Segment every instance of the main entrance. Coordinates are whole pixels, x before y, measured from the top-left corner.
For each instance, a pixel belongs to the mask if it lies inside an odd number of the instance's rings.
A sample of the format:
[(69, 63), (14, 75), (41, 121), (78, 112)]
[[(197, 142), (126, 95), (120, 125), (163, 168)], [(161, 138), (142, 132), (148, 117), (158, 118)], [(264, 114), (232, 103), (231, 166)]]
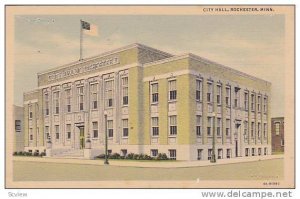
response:
[(84, 149), (85, 145), (85, 141), (84, 130), (84, 126), (78, 126), (80, 133), (80, 138), (79, 136), (80, 140), (80, 149)]

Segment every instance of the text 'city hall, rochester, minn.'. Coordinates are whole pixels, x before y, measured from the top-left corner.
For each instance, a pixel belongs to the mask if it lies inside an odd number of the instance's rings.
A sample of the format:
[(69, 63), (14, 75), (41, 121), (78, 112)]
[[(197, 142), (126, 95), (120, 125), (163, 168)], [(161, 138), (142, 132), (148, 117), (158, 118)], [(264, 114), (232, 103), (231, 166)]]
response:
[[(140, 44), (132, 44), (106, 53), (38, 73), (38, 88), (24, 94), (24, 136), (25, 150), (33, 152), (51, 151), (50, 156), (61, 156), (65, 157), (76, 155), (91, 159), (100, 154), (104, 154), (105, 130), (108, 134), (108, 153), (118, 153), (124, 156), (130, 153), (138, 154), (143, 153), (154, 157), (161, 153), (166, 153), (169, 159), (184, 160), (208, 160), (212, 158), (213, 150), (218, 159), (233, 158), (243, 156), (262, 156), (271, 154), (270, 90), (272, 85), (268, 82), (192, 54), (174, 55)], [(90, 151), (88, 155), (83, 152), (87, 147)]]

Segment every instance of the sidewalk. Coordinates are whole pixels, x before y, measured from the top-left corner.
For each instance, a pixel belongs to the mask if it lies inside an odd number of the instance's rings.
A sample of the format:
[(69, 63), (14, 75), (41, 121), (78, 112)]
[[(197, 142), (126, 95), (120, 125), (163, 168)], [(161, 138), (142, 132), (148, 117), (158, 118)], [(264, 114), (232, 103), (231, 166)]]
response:
[[(270, 155), (268, 156), (241, 157), (229, 159), (218, 159), (216, 163), (211, 163), (207, 160), (203, 161), (169, 161), (171, 162), (165, 161), (149, 161), (127, 160), (109, 160), (109, 165), (113, 166), (130, 167), (153, 168), (177, 168), (194, 167), (198, 167), (218, 165), (232, 164), (236, 163), (251, 162), (267, 160), (274, 159), (283, 159), (285, 155)], [(76, 159), (58, 158), (51, 158), (31, 157), (13, 156), (13, 161), (17, 161), (40, 162), (54, 163), (71, 164), (78, 164), (97, 165), (104, 166), (104, 160), (100, 159), (96, 160)]]

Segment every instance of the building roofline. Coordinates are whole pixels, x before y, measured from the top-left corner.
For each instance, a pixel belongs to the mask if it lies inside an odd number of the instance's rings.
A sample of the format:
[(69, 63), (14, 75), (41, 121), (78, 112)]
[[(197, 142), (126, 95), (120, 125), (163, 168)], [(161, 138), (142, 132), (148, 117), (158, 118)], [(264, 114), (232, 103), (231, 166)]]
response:
[(68, 63), (60, 66), (42, 71), (37, 73), (38, 76), (44, 74), (56, 71), (62, 69), (79, 64), (85, 63), (91, 61), (92, 61), (98, 58), (111, 55), (117, 53), (130, 49), (135, 48), (137, 48), (149, 50), (153, 52), (159, 53), (159, 54), (167, 56), (165, 57), (175, 56), (171, 54), (154, 48), (147, 46), (143, 44), (137, 43), (133, 43), (110, 51), (104, 52), (100, 54), (90, 57), (84, 59), (80, 61), (80, 60)]
[(255, 80), (262, 81), (268, 84), (271, 84), (271, 82), (265, 80), (248, 74), (232, 68), (207, 59), (191, 53), (187, 53), (179, 55), (178, 55), (168, 58), (152, 62), (147, 63), (142, 66), (144, 66), (146, 67), (154, 65), (161, 64), (168, 62), (174, 61), (186, 58), (190, 58), (208, 65), (212, 64), (225, 68), (225, 69), (230, 71), (233, 73)]
[(34, 90), (23, 92), (23, 95), (35, 93), (39, 91), (39, 89), (34, 89)]

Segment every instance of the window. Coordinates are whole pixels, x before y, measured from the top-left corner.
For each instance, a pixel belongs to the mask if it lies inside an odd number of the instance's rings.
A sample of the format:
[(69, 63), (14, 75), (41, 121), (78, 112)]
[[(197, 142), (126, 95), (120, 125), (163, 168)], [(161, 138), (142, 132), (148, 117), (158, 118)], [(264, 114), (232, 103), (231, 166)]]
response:
[(49, 114), (49, 97), (48, 93), (45, 93), (44, 96), (44, 100), (45, 106), (44, 104), (45, 108), (45, 115), (48, 116)]
[(59, 125), (55, 125), (55, 131), (56, 139), (58, 140), (60, 138)]
[(222, 149), (218, 149), (218, 159), (222, 159), (223, 157), (223, 150)]
[(226, 136), (229, 137), (230, 135), (230, 119), (226, 119)]
[(202, 160), (203, 158), (203, 149), (197, 149), (197, 160)]
[(198, 136), (202, 136), (202, 132), (201, 128), (202, 124), (202, 119), (201, 115), (197, 115), (196, 118), (196, 135)]
[(107, 152), (108, 155), (111, 155), (112, 154), (112, 150), (110, 149), (108, 149)]
[(252, 148), (252, 156), (255, 156), (255, 148)]
[(59, 91), (55, 91), (57, 92), (53, 92), (53, 101), (54, 105), (53, 103), (54, 110), (54, 114), (59, 114), (59, 102), (60, 96), (59, 95)]
[(169, 127), (170, 131), (170, 135), (177, 135), (177, 116), (169, 116), (169, 123), (170, 129)]
[(258, 96), (258, 97), (257, 101), (258, 99), (257, 106), (258, 112), (261, 112), (261, 96)]
[(236, 87), (235, 86), (235, 90), (234, 95), (235, 93), (234, 98), (234, 107), (238, 108), (239, 106), (240, 108), (240, 88)]
[(221, 96), (222, 92), (222, 88), (221, 85), (217, 85), (217, 104), (220, 105), (222, 104), (221, 98), (222, 94)]
[(202, 81), (197, 79), (196, 82), (196, 100), (198, 101), (202, 101)]
[(244, 138), (245, 140), (244, 141), (246, 142), (248, 138), (248, 121), (244, 121)]
[(258, 156), (261, 156), (261, 148), (258, 148)]
[(49, 128), (49, 126), (45, 126), (45, 138), (46, 140), (50, 139)]
[(249, 156), (249, 148), (245, 148), (245, 156)]
[(157, 157), (158, 154), (158, 150), (156, 149), (151, 149), (151, 152), (150, 153), (152, 157)]
[(127, 149), (121, 149), (121, 156), (126, 157), (127, 153)]
[(172, 149), (173, 150), (169, 150), (169, 158), (172, 160), (176, 160), (176, 150)]
[(249, 101), (249, 96), (248, 92), (245, 92), (244, 95), (244, 107), (246, 111), (248, 111)]
[(108, 120), (107, 123), (108, 134), (108, 138), (112, 138), (113, 136), (113, 120)]
[(159, 118), (157, 117), (153, 117), (151, 118), (152, 126), (152, 136), (159, 136)]
[(229, 159), (231, 158), (231, 149), (227, 149), (226, 152), (226, 158)]
[(105, 84), (105, 95), (106, 107), (112, 107), (113, 105), (113, 80), (108, 80), (110, 81), (106, 81)]
[(264, 123), (263, 136), (266, 140), (267, 137), (267, 123)]
[(251, 111), (255, 111), (255, 95), (253, 94), (251, 94)]
[(128, 125), (128, 119), (123, 119), (122, 122), (123, 133), (123, 137), (128, 137), (129, 132)]
[(78, 104), (78, 110), (81, 111), (84, 109), (84, 87), (82, 86), (78, 87), (77, 86), (77, 90)]
[(221, 136), (221, 132), (222, 122), (221, 118), (217, 118), (217, 136)]
[(281, 146), (284, 146), (284, 139), (282, 137), (281, 142)]
[(275, 125), (275, 135), (278, 135), (276, 136), (280, 135), (280, 122), (276, 122)]
[(92, 109), (97, 109), (98, 107), (98, 85), (97, 83), (95, 84), (91, 84), (90, 87), (91, 103), (92, 103), (91, 105)]
[(258, 122), (258, 139), (262, 138), (261, 137), (261, 124), (262, 123)]
[(29, 130), (29, 140), (32, 141), (33, 139), (33, 129), (31, 127)]
[(33, 118), (32, 105), (30, 105), (28, 106), (29, 112), (29, 119), (32, 119)]
[(264, 106), (263, 104), (264, 108), (263, 106), (264, 113), (267, 113), (267, 97), (264, 97)]
[(123, 105), (128, 105), (128, 77), (124, 77), (121, 79), (122, 91), (122, 101)]
[(213, 126), (212, 121), (212, 117), (207, 117), (207, 136), (211, 136), (212, 134), (212, 124)]
[(226, 87), (226, 96), (225, 99), (227, 108), (228, 107), (230, 107), (231, 103), (231, 88), (230, 87)]
[(212, 158), (212, 149), (208, 149), (208, 160), (211, 160)]
[(92, 122), (93, 132), (93, 138), (98, 138), (98, 122)]
[(17, 132), (21, 132), (21, 120), (15, 120), (15, 131)]
[(177, 80), (170, 80), (169, 83), (169, 100), (176, 100), (177, 98), (176, 82), (176, 81)]
[(66, 89), (65, 92), (65, 96), (66, 100), (65, 98), (66, 104), (66, 112), (69, 113), (71, 112), (71, 89)]
[(213, 91), (213, 87), (212, 82), (208, 82), (207, 85), (208, 89), (207, 87), (208, 91), (207, 89), (207, 102), (212, 103), (213, 101), (212, 97), (214, 97), (212, 95)]
[(159, 98), (158, 89), (158, 83), (155, 83), (151, 84), (151, 94), (152, 92), (151, 96), (152, 94), (151, 102), (153, 103), (157, 103)]
[(254, 122), (251, 122), (251, 138), (254, 138), (255, 124)]
[(267, 148), (265, 146), (264, 151), (264, 155), (267, 155)]
[(71, 124), (67, 124), (66, 127), (66, 133), (67, 135), (66, 134), (67, 139), (71, 139)]

